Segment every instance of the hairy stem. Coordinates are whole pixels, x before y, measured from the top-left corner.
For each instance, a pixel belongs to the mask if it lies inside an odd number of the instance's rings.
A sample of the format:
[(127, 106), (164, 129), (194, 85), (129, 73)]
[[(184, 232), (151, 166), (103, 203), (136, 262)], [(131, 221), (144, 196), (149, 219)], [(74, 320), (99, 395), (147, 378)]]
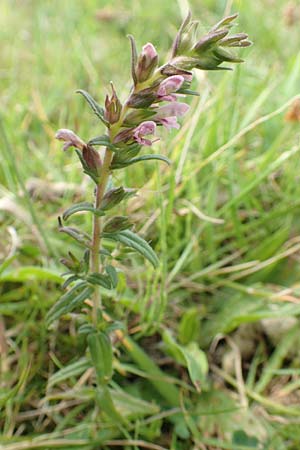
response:
[[(91, 271), (95, 273), (100, 273), (100, 257), (101, 225), (101, 218), (94, 214), (93, 223), (93, 234), (92, 238), (91, 261)], [(113, 152), (107, 148), (105, 154), (102, 169), (101, 177), (97, 186), (96, 185), (95, 201), (94, 208), (99, 208), (105, 192), (110, 173), (110, 166), (113, 156)], [(96, 287), (94, 293), (93, 298), (93, 302), (92, 317), (94, 325), (97, 325), (97, 313), (101, 306), (101, 301), (100, 292), (98, 287)]]

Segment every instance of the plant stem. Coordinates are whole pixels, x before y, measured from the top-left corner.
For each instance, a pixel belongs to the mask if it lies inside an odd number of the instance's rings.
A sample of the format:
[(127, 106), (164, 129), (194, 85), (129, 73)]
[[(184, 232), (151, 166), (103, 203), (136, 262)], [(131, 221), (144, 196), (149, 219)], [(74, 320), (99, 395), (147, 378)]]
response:
[[(105, 192), (110, 173), (110, 166), (113, 156), (113, 152), (108, 148), (106, 148), (105, 154), (101, 171), (101, 176), (98, 184), (96, 187), (94, 208), (99, 208)], [(93, 230), (91, 254), (91, 271), (95, 273), (100, 273), (100, 252), (101, 230), (101, 218), (94, 214), (93, 223)], [(98, 310), (101, 309), (101, 300), (99, 288), (96, 285), (93, 297), (92, 319), (94, 326), (97, 326)], [(125, 102), (120, 115), (120, 120), (111, 127), (109, 135), (112, 142), (121, 127), (128, 108), (127, 102)]]
[[(91, 259), (91, 271), (95, 273), (100, 273), (100, 257), (101, 225), (101, 218), (95, 214), (93, 218), (93, 234), (92, 238)], [(110, 166), (113, 156), (113, 152), (107, 148), (106, 149), (104, 159), (101, 171), (101, 176), (98, 185), (96, 186), (95, 201), (94, 206), (96, 209), (100, 207), (101, 202), (103, 198), (110, 173)], [(93, 300), (92, 319), (95, 326), (97, 325), (97, 313), (101, 306), (101, 301), (100, 292), (97, 286), (94, 291)]]

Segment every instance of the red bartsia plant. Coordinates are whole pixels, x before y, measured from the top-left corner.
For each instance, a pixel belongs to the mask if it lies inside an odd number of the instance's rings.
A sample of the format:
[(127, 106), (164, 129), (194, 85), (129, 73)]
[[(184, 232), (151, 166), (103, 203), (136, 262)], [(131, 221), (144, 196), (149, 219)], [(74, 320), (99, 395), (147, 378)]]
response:
[[(180, 127), (178, 120), (187, 113), (189, 106), (181, 100), (186, 96), (198, 94), (190, 89), (193, 76), (192, 69), (211, 70), (224, 69), (223, 62), (238, 63), (243, 61), (230, 51), (235, 47), (246, 47), (251, 44), (245, 33), (229, 34), (237, 14), (225, 18), (218, 23), (203, 37), (197, 37), (197, 21), (192, 21), (190, 13), (182, 24), (174, 41), (170, 60), (159, 66), (159, 57), (153, 44), (147, 43), (138, 54), (133, 36), (129, 36), (131, 45), (131, 68), (133, 84), (127, 100), (121, 102), (114, 87), (111, 83), (111, 95), (106, 97), (104, 107), (100, 106), (84, 89), (77, 91), (83, 96), (106, 129), (106, 134), (85, 141), (70, 130), (60, 128), (55, 137), (64, 142), (63, 150), (74, 147), (84, 171), (94, 183), (94, 202), (85, 202), (72, 205), (59, 220), (59, 229), (78, 241), (84, 249), (83, 256), (80, 260), (70, 252), (62, 261), (68, 269), (64, 286), (66, 292), (53, 306), (48, 313), (47, 320), (49, 325), (65, 314), (81, 308), (84, 303), (87, 308), (91, 305), (91, 314), (87, 316), (79, 331), (86, 334), (92, 362), (95, 367), (99, 386), (104, 386), (112, 377), (112, 348), (109, 333), (117, 327), (106, 319), (100, 294), (116, 288), (118, 283), (118, 265), (115, 257), (117, 253), (111, 251), (112, 245), (124, 246), (140, 254), (151, 262), (155, 268), (158, 264), (158, 259), (150, 244), (133, 231), (133, 225), (129, 217), (108, 214), (123, 201), (136, 194), (136, 190), (112, 185), (111, 175), (115, 171), (142, 162), (154, 159), (169, 162), (165, 156), (161, 155), (141, 153), (145, 147), (151, 147), (159, 138), (159, 128), (176, 129)], [(93, 230), (91, 236), (75, 228), (63, 225), (76, 212), (87, 212), (92, 214)], [(97, 148), (103, 146), (105, 150), (100, 153)]]

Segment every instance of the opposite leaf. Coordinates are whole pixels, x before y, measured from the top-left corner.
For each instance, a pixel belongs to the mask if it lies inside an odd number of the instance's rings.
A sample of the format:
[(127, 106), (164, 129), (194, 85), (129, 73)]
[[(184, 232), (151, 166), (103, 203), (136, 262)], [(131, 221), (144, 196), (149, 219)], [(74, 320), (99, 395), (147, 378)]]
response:
[(84, 281), (79, 283), (71, 289), (58, 300), (51, 308), (46, 316), (46, 322), (47, 326), (51, 325), (54, 321), (58, 319), (63, 315), (73, 311), (76, 307), (81, 306), (86, 299), (89, 298), (93, 291), (93, 287), (87, 287), (87, 283)]
[(135, 250), (151, 262), (154, 267), (157, 267), (159, 263), (158, 257), (157, 256), (149, 244), (142, 238), (136, 234), (129, 230), (124, 230), (126, 231), (122, 231), (115, 233), (103, 233), (102, 236), (107, 239), (122, 243), (122, 244)]
[(84, 90), (80, 90), (82, 89), (78, 90), (77, 89), (76, 93), (80, 93), (85, 99), (88, 103), (93, 111), (107, 127), (108, 123), (105, 119), (104, 116), (104, 108), (101, 107), (93, 98), (89, 93)]

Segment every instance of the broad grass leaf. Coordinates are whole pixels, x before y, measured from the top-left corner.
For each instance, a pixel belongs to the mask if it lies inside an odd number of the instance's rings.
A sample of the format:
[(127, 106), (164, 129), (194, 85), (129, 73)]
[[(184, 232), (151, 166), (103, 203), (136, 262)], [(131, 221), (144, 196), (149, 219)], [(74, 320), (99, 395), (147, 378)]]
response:
[(0, 282), (27, 282), (31, 280), (34, 281), (51, 281), (56, 283), (60, 283), (64, 280), (60, 275), (53, 270), (41, 267), (29, 266), (25, 266), (23, 267), (15, 268), (10, 271), (4, 271), (0, 276)]
[(89, 368), (91, 367), (91, 363), (89, 359), (84, 357), (77, 361), (66, 366), (62, 368), (56, 372), (51, 376), (50, 377), (48, 381), (48, 387), (51, 387), (61, 382), (77, 376), (82, 374), (84, 372)]
[(190, 378), (194, 385), (198, 391), (202, 390), (206, 390), (208, 387), (207, 375), (208, 373), (208, 363), (207, 358), (205, 353), (201, 350), (196, 342), (192, 342), (185, 346), (179, 345), (175, 340), (169, 331), (170, 330), (165, 330), (163, 334), (163, 340), (165, 344), (168, 351), (170, 352), (177, 362), (187, 368)]

